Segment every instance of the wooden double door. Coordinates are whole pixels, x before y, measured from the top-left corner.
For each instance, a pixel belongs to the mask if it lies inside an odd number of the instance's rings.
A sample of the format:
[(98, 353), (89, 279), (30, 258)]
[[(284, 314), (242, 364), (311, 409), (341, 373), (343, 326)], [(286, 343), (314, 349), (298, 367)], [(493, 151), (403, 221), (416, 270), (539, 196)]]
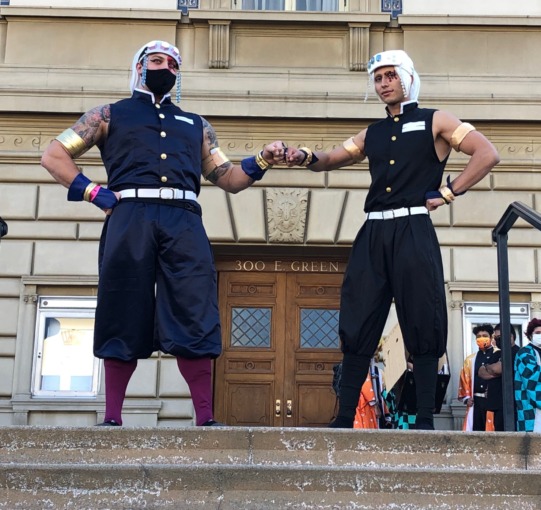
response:
[(223, 353), (215, 363), (214, 392), (215, 419), (233, 426), (257, 426), (310, 427), (327, 426), (335, 410), (336, 397), (332, 388), (333, 366), (341, 360), (338, 332), (339, 302), (343, 274), (279, 272), (220, 272), (219, 287), (223, 345)]

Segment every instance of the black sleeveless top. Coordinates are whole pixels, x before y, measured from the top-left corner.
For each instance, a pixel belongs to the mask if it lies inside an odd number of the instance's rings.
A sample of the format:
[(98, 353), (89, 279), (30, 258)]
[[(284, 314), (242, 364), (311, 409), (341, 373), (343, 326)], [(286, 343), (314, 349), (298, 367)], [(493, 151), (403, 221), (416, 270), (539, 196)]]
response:
[(448, 157), (440, 162), (435, 149), (432, 128), (432, 121), (435, 110), (418, 108), (417, 102), (403, 105), (403, 113), (388, 117), (369, 126), (365, 138), (365, 153), (368, 158), (372, 181), (365, 205), (365, 212), (377, 211), (407, 207), (421, 206), (425, 204), (425, 193), (438, 190), (441, 185), (443, 173)]
[(192, 191), (199, 195), (201, 171), (201, 154), (203, 139), (202, 120), (200, 116), (185, 112), (171, 102), (169, 97), (164, 98), (161, 104), (154, 104), (152, 95), (136, 90), (131, 98), (125, 99), (111, 105), (111, 115), (107, 139), (99, 147), (108, 177), (108, 188), (114, 191), (133, 188), (159, 188), (165, 186)]

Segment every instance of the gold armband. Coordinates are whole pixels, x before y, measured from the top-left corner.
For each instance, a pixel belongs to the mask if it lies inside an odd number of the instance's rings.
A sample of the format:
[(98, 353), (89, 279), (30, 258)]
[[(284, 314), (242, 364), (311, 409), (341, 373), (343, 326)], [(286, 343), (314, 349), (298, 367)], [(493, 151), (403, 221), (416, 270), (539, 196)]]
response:
[(306, 167), (312, 163), (313, 157), (313, 153), (311, 149), (307, 147), (300, 147), (302, 148), (298, 149), (306, 154), (306, 156), (302, 163), (298, 165), (301, 166)]
[(213, 161), (217, 168), (228, 162), (230, 162), (229, 158), (225, 155), (221, 148), (217, 147), (210, 150), (211, 155)]
[(261, 170), (265, 171), (271, 168), (272, 168), (273, 165), (269, 163), (264, 159), (263, 155), (263, 151), (261, 151), (255, 156), (256, 162), (256, 163), (259, 167)]
[(354, 137), (352, 137), (342, 143), (345, 150), (349, 153), (354, 160), (358, 160), (362, 158), (362, 156), (361, 149), (354, 143), (353, 138)]
[(468, 133), (477, 129), (474, 126), (468, 123), (462, 123), (456, 128), (451, 137), (451, 145), (454, 150), (458, 152), (461, 143)]
[(445, 202), (449, 205), (456, 198), (452, 191), (446, 186), (442, 186), (439, 190)]
[(217, 147), (210, 150), (210, 155), (202, 161), (202, 174), (205, 179), (207, 179), (207, 176), (213, 172), (217, 168), (229, 162), (229, 159), (219, 147)]
[(84, 140), (72, 129), (68, 128), (58, 136), (57, 135), (56, 140), (60, 142), (73, 159), (77, 158), (87, 151), (88, 149)]

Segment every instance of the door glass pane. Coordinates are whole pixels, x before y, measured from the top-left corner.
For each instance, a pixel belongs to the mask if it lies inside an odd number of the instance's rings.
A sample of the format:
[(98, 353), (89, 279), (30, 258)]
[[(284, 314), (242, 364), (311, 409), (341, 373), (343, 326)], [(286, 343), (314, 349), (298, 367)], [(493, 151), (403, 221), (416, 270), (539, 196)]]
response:
[(296, 11), (338, 11), (338, 0), (296, 0)]
[(242, 9), (245, 10), (285, 10), (285, 0), (242, 0)]
[(339, 310), (321, 309), (309, 309), (305, 308), (301, 310), (301, 330), (300, 334), (301, 338), (300, 343), (300, 348), (309, 348), (334, 349), (339, 348), (338, 322), (339, 320)]
[(253, 347), (266, 348), (270, 347), (271, 321), (271, 308), (232, 308), (231, 347)]

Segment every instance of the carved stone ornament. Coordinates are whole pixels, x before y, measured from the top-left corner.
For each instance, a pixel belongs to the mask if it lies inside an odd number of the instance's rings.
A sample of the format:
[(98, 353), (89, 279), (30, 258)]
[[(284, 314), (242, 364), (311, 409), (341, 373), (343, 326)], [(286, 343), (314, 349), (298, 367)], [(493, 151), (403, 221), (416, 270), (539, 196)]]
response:
[(536, 312), (541, 310), (541, 303), (539, 302), (531, 302), (530, 305), (531, 310)]
[(266, 195), (268, 226), (268, 237), (270, 242), (281, 243), (304, 243), (308, 196), (308, 190), (285, 188), (278, 188), (276, 189), (266, 189)]

